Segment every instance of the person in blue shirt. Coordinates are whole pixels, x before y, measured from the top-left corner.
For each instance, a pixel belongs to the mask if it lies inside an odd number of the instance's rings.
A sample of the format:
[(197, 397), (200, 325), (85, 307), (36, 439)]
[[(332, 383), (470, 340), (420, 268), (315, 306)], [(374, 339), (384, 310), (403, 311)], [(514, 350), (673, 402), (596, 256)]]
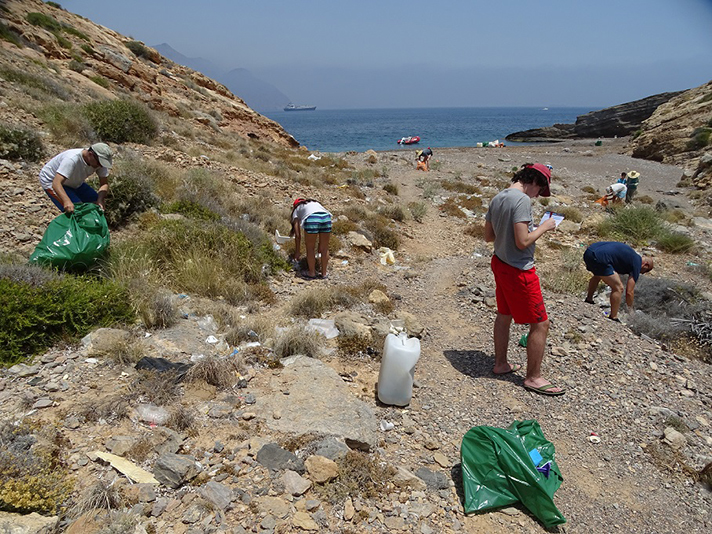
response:
[(618, 315), (624, 288), (620, 275), (628, 275), (629, 277), (625, 287), (626, 301), (629, 310), (633, 310), (634, 298), (634, 289), (640, 275), (648, 272), (653, 269), (654, 263), (652, 258), (639, 256), (633, 248), (626, 244), (617, 242), (595, 242), (588, 247), (583, 256), (586, 267), (593, 275), (589, 282), (586, 303), (594, 304), (593, 296), (600, 282), (604, 282), (611, 288), (610, 303), (611, 307), (608, 318), (619, 322)]

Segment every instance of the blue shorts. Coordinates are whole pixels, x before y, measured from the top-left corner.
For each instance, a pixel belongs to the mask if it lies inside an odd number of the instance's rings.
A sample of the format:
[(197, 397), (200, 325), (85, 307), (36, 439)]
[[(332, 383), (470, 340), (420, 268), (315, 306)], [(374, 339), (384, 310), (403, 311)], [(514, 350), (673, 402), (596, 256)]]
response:
[(315, 213), (307, 217), (303, 224), (304, 231), (310, 234), (331, 233), (332, 229), (332, 222), (330, 214), (321, 212), (322, 213)]
[(615, 273), (613, 266), (606, 263), (602, 263), (597, 261), (595, 253), (588, 248), (584, 253), (583, 257), (587, 270), (591, 272), (595, 276), (609, 276)]
[[(65, 192), (71, 201), (75, 204), (90, 202), (96, 202), (98, 199), (98, 193), (90, 186), (86, 183), (83, 183), (79, 188), (64, 187)], [(48, 189), (45, 189), (45, 191), (55, 205), (64, 213), (64, 207), (62, 203), (56, 195), (52, 188)]]

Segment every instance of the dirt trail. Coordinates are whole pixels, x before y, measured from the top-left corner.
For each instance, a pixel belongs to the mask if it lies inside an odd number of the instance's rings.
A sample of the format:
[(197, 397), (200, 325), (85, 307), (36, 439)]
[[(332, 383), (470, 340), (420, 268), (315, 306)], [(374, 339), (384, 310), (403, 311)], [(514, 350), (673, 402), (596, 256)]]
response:
[[(565, 481), (554, 500), (569, 521), (566, 532), (588, 531), (598, 525), (625, 525), (635, 518), (643, 522), (637, 531), (674, 532), (677, 526), (664, 511), (669, 506), (697, 532), (700, 526), (694, 504), (708, 502), (705, 494), (673, 485), (668, 493), (645, 490), (663, 485), (662, 473), (642, 451), (646, 444), (655, 446), (662, 423), (659, 416), (651, 415), (656, 406), (678, 406), (679, 413), (685, 413), (684, 402), (667, 375), (678, 373), (706, 376), (705, 364), (683, 361), (680, 365), (653, 344), (643, 342), (627, 328), (608, 323), (599, 310), (583, 306), (577, 296), (544, 293), (552, 325), (543, 364), (543, 375), (568, 391), (563, 397), (549, 398), (527, 392), (522, 386), (525, 371), (503, 376), (493, 376), (492, 326), (496, 311), (480, 298), (473, 304), (473, 288), (481, 289), (484, 298), (493, 296), (494, 284), (489, 266), (491, 246), (462, 232), (471, 220), (442, 215), (434, 202), (426, 201), (429, 209), (421, 225), (410, 220), (396, 256), (397, 268), (379, 269), (379, 280), (387, 285), (389, 294), (398, 298), (397, 308), (415, 314), (427, 330), (415, 376), (418, 383), (411, 405), (405, 409), (380, 407), (380, 416), (406, 425), (413, 420), (416, 434), (388, 442), (385, 451), (395, 462), (441, 469), (434, 462), (433, 449), (450, 461), (450, 474), (458, 487), (459, 446), (464, 432), (477, 425), (507, 426), (515, 420), (536, 419), (554, 445)], [(399, 187), (398, 203), (404, 206), (413, 201), (423, 201), (423, 185), (430, 181), (463, 177), (466, 183), (477, 183), (479, 175), (501, 188), (513, 168), (526, 161), (554, 162), (558, 201), (581, 202), (586, 184), (601, 190), (624, 170), (635, 168), (648, 179), (642, 192), (656, 200), (672, 198), (686, 208), (688, 203), (676, 186), (680, 172), (678, 168), (634, 160), (611, 151), (590, 154), (587, 148), (519, 147), (511, 151), (444, 150), (435, 155), (445, 164), (427, 174), (417, 171), (399, 155), (384, 154), (390, 181)], [(541, 525), (521, 507), (509, 512), (462, 517), (462, 496), (446, 498), (442, 503), (466, 532), (541, 531)], [(516, 343), (527, 327), (513, 324), (508, 359), (513, 363), (526, 364), (526, 351)], [(587, 439), (594, 429), (604, 437), (605, 446), (596, 448)], [(553, 252), (543, 243), (536, 262), (547, 261)], [(667, 368), (660, 376), (651, 376), (651, 369)]]

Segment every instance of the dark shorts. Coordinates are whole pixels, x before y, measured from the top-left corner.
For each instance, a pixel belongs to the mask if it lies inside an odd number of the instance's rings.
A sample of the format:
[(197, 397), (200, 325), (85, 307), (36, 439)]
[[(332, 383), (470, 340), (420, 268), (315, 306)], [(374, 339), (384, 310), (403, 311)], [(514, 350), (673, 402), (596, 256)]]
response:
[(500, 260), (497, 256), (493, 256), (491, 263), (492, 270), (494, 274), (496, 285), (496, 292), (497, 310), (500, 314), (512, 316), (516, 324), (534, 324), (543, 322), (548, 319), (538, 277), (535, 268), (524, 270), (513, 267)]
[(596, 276), (609, 276), (614, 274), (614, 268), (609, 264), (597, 261), (595, 253), (589, 248), (584, 253), (583, 257), (586, 267), (586, 269)]
[[(98, 194), (92, 187), (85, 183), (78, 188), (64, 187), (65, 192), (71, 201), (75, 204), (91, 202), (96, 202), (98, 199)], [(45, 189), (45, 191), (54, 204), (63, 212), (64, 208), (61, 202), (51, 187), (50, 189)]]
[(332, 231), (332, 223), (331, 216), (327, 213), (314, 213), (305, 219), (303, 226), (305, 232), (310, 234), (329, 233)]

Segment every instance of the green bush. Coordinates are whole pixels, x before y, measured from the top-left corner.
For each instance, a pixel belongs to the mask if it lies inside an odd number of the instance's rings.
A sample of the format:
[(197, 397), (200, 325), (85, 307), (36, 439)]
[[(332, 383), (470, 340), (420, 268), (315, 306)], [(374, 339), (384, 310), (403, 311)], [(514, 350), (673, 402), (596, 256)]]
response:
[(89, 79), (98, 85), (104, 88), (109, 88), (110, 86), (110, 82), (105, 78), (101, 76), (95, 75), (97, 76), (90, 76)]
[[(122, 270), (121, 280), (139, 276), (159, 276), (172, 290), (213, 298), (221, 297), (231, 303), (242, 303), (255, 294), (262, 294), (254, 287), (263, 282), (266, 272), (288, 269), (289, 264), (274, 251), (265, 233), (261, 244), (256, 245), (243, 234), (217, 222), (206, 222), (187, 219), (175, 221), (158, 221), (138, 238), (112, 248), (109, 260), (108, 269), (116, 273)], [(131, 258), (139, 258), (142, 260), (130, 263)], [(148, 273), (148, 269), (155, 269), (154, 273)]]
[(681, 233), (669, 231), (664, 233), (657, 238), (656, 243), (660, 249), (666, 252), (675, 254), (690, 251), (695, 245), (695, 240), (688, 236)]
[(40, 90), (44, 93), (57, 97), (63, 100), (70, 100), (70, 94), (62, 87), (53, 81), (30, 74), (20, 70), (2, 66), (0, 69), (0, 76), (6, 80), (27, 87), (27, 88)]
[(135, 56), (147, 58), (149, 54), (148, 48), (142, 43), (138, 41), (129, 41), (124, 44)]
[(119, 171), (110, 178), (110, 186), (104, 213), (108, 224), (110, 228), (118, 228), (129, 222), (134, 215), (144, 212), (159, 205), (160, 201), (153, 191), (153, 185), (149, 177), (142, 173), (124, 172)]
[(427, 204), (423, 202), (415, 201), (408, 204), (408, 207), (414, 220), (417, 222), (422, 223), (427, 212)]
[(79, 73), (80, 73), (87, 67), (83, 63), (74, 59), (73, 59), (68, 63), (68, 68), (73, 71)]
[(78, 105), (62, 103), (63, 104), (49, 105), (42, 108), (37, 112), (39, 116), (43, 121), (53, 136), (55, 141), (67, 146), (75, 146), (88, 145), (96, 139), (94, 131)]
[(19, 47), (21, 46), (20, 40), (18, 35), (8, 28), (4, 23), (0, 22), (0, 39), (7, 41), (14, 44)]
[(35, 12), (31, 12), (27, 14), (26, 19), (30, 24), (41, 27), (51, 32), (56, 32), (61, 31), (62, 27), (60, 23), (52, 17), (41, 13)]
[(687, 143), (687, 150), (698, 150), (704, 148), (709, 145), (712, 137), (712, 128), (703, 127), (695, 129), (692, 135), (692, 139)]
[(160, 210), (164, 213), (177, 213), (189, 218), (207, 221), (215, 221), (221, 219), (220, 215), (200, 204), (200, 203), (188, 200), (180, 200), (164, 206)]
[(84, 112), (101, 140), (118, 143), (131, 142), (146, 144), (157, 135), (158, 131), (157, 123), (151, 113), (144, 105), (129, 99), (95, 101), (84, 106)]
[(61, 5), (58, 3), (52, 1), (48, 1), (47, 0), (46, 5), (62, 10), (63, 9)]
[(36, 133), (26, 130), (13, 128), (6, 125), (0, 125), (0, 158), (14, 160), (40, 161), (44, 154), (44, 149), (40, 139)]
[(0, 293), (3, 297), (0, 301), (0, 365), (11, 365), (25, 358), (42, 352), (60, 339), (79, 339), (94, 328), (132, 321), (133, 317), (125, 288), (113, 282), (89, 277), (58, 276), (37, 285), (6, 277), (0, 278)]
[(62, 31), (71, 35), (73, 35), (85, 41), (90, 41), (90, 39), (87, 35), (73, 27), (65, 24), (63, 24), (62, 27)]
[(628, 242), (634, 245), (644, 244), (663, 235), (666, 230), (662, 216), (652, 208), (644, 206), (640, 207), (617, 209), (613, 215), (600, 223), (598, 227), (598, 234), (603, 237), (609, 237)]

